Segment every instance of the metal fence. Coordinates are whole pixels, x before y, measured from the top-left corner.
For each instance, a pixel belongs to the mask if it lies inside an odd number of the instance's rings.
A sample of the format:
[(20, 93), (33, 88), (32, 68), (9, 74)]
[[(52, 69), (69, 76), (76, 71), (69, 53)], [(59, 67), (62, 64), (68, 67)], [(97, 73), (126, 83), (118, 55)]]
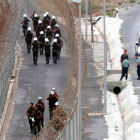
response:
[(26, 2), (25, 0), (1, 0), (0, 3), (0, 19), (1, 17), (0, 24), (0, 118), (1, 116), (1, 112), (2, 112), (9, 85), (9, 82), (11, 78), (12, 68), (13, 70), (14, 61), (16, 53), (16, 45), (19, 33), (19, 29), (21, 21), (21, 18), (25, 8)]
[[(77, 140), (78, 138), (78, 110), (77, 106), (78, 102), (78, 54), (79, 32), (79, 15), (78, 4), (74, 3), (75, 2), (70, 2), (67, 0), (28, 0), (27, 3), (29, 12), (31, 13), (35, 10), (37, 14), (41, 13), (41, 14), (47, 11), (51, 14), (49, 15), (55, 15), (57, 20), (59, 23), (63, 38), (65, 42), (67, 48), (68, 58), (68, 79), (67, 83), (65, 87), (65, 97), (63, 101), (57, 110), (53, 118), (41, 131), (39, 135), (40, 136), (32, 139), (35, 140), (57, 140), (55, 139), (64, 140)], [(87, 71), (86, 61), (85, 44), (83, 38), (82, 40), (82, 82), (82, 86), (83, 86)]]

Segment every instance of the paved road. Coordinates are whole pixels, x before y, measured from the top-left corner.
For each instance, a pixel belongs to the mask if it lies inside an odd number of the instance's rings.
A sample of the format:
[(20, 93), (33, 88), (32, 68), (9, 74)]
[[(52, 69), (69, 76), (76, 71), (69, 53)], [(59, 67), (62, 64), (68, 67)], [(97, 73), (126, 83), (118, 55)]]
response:
[[(53, 64), (52, 60), (50, 60), (50, 64), (46, 65), (45, 57), (39, 55), (39, 59), (38, 64), (37, 66), (34, 65), (32, 59), (32, 54), (28, 54), (26, 48), (24, 44), (24, 38), (23, 34), (20, 38), (19, 46), (20, 45), (21, 46), (23, 54), (23, 63), (22, 68), (20, 72), (19, 79), (19, 85), (18, 90), (15, 107), (14, 111), (13, 116), (10, 122), (10, 126), (6, 137), (6, 140), (27, 140), (34, 136), (28, 133), (30, 132), (30, 131), (26, 114), (26, 112), (29, 106), (29, 103), (32, 102), (35, 104), (37, 103), (37, 99), (39, 96), (43, 97), (43, 102), (45, 102), (46, 109), (45, 110), (45, 123), (46, 125), (49, 121), (48, 103), (45, 100), (46, 98), (49, 94), (52, 87), (56, 87), (57, 92), (60, 94), (60, 98), (59, 102), (61, 102), (63, 97), (64, 89), (64, 87), (67, 81), (68, 72), (67, 69), (67, 54), (65, 46), (63, 47), (61, 56), (61, 60), (59, 60), (57, 65)], [(30, 26), (32, 26), (32, 23), (30, 23)]]
[[(133, 83), (136, 88), (136, 95), (137, 93), (140, 97), (140, 90), (139, 92), (140, 86), (140, 81), (136, 79), (138, 78), (137, 75), (135, 65), (136, 65), (135, 52), (135, 44), (138, 34), (140, 31), (140, 6), (139, 4), (135, 6), (129, 10), (125, 10), (122, 12), (120, 12), (120, 16), (123, 20), (124, 18), (124, 22), (123, 24), (120, 32), (122, 36), (122, 42), (124, 45), (124, 49), (127, 49), (128, 50), (128, 54), (130, 59), (130, 69), (129, 71), (131, 75)], [(140, 105), (140, 102), (139, 103)]]

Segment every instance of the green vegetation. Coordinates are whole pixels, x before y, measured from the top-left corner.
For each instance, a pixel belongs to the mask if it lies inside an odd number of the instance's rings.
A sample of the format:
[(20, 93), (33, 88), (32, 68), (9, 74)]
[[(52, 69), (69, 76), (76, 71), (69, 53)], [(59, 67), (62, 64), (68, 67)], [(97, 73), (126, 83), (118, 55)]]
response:
[(140, 4), (140, 2), (136, 3), (139, 4)]
[(106, 2), (110, 3), (111, 1), (110, 0), (106, 0)]
[(118, 2), (118, 5), (122, 5), (124, 3), (122, 2)]
[(118, 126), (115, 126), (115, 131), (118, 131)]
[(112, 9), (111, 10), (106, 12), (107, 15), (111, 17), (115, 17), (116, 15), (116, 9), (112, 7)]
[(128, 2), (132, 3), (135, 3), (135, 0), (131, 0)]

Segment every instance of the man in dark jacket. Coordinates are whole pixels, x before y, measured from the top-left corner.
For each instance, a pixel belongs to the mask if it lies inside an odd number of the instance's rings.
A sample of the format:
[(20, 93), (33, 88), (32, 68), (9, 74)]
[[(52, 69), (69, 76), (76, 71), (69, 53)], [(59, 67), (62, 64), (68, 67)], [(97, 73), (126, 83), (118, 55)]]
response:
[(45, 42), (45, 38), (44, 33), (42, 30), (40, 33), (40, 37), (39, 35), (38, 40), (40, 44), (40, 55), (43, 55), (44, 46)]

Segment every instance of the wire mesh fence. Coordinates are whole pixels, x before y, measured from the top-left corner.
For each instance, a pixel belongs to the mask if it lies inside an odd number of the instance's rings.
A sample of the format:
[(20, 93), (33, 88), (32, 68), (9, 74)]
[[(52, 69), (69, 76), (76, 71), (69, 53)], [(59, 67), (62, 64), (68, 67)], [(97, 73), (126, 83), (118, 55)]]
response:
[(8, 89), (9, 82), (11, 78), (11, 75), (14, 63), (14, 59), (16, 54), (16, 45), (19, 33), (19, 29), (21, 21), (21, 18), (24, 11), (26, 5), (26, 1), (24, 0), (1, 0), (0, 3), (0, 18), (1, 16), (0, 25), (0, 43), (1, 41), (0, 48), (0, 116), (1, 118), (1, 114), (5, 100)]
[[(36, 13), (41, 15), (45, 12), (49, 12), (51, 16), (52, 15), (56, 16), (59, 25), (62, 32), (62, 36), (65, 41), (66, 46), (68, 55), (68, 80), (65, 87), (65, 97), (63, 101), (55, 113), (54, 117), (53, 118), (50, 122), (50, 123), (45, 126), (41, 131), (39, 135), (39, 137), (33, 138), (33, 140), (38, 139), (38, 140), (42, 140), (46, 139), (48, 140), (63, 139), (67, 139), (68, 135), (66, 137), (65, 135), (67, 130), (70, 126), (72, 121), (70, 120), (74, 120), (76, 121), (74, 118), (74, 114), (76, 114), (77, 105), (78, 101), (78, 57), (79, 29), (79, 15), (78, 4), (65, 0), (28, 0), (27, 3), (29, 12), (31, 13), (35, 10)], [(83, 38), (82, 40), (82, 51), (82, 86), (83, 86), (87, 71), (86, 61), (85, 44)], [(77, 131), (78, 133), (78, 127), (76, 127)], [(69, 131), (71, 130), (70, 128)]]

